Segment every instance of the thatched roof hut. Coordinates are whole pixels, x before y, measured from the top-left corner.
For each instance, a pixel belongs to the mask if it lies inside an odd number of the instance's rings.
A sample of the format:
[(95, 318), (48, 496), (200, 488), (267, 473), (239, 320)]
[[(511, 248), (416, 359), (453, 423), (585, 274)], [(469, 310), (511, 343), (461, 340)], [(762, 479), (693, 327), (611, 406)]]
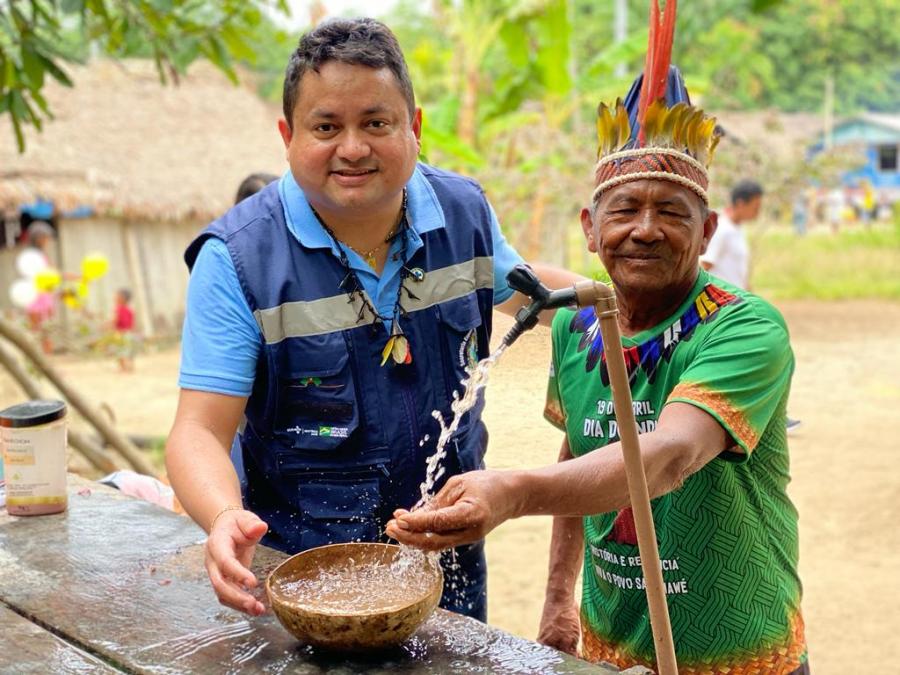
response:
[[(177, 331), (183, 311), (187, 271), (182, 259), (183, 250), (205, 224), (230, 208), (239, 183), (250, 173), (262, 171), (280, 174), (286, 166), (283, 147), (277, 131), (278, 106), (259, 99), (249, 83), (236, 87), (209, 64), (196, 63), (178, 85), (162, 86), (151, 61), (96, 61), (87, 66), (68, 68), (74, 87), (69, 89), (50, 81), (44, 93), (55, 116), (41, 133), (28, 129), (26, 153), (19, 155), (8, 117), (0, 114), (0, 210), (15, 213), (21, 205), (41, 198), (52, 201), (63, 215), (53, 262), (65, 272), (77, 273), (80, 261), (88, 254), (101, 253), (111, 261), (108, 275), (94, 285), (86, 307), (95, 318), (107, 318), (115, 288), (127, 287), (133, 290), (140, 328), (146, 334)], [(14, 261), (17, 249), (0, 250), (0, 310), (9, 310), (11, 300), (5, 291), (19, 276)], [(89, 218), (67, 219), (64, 214), (76, 207), (91, 207), (95, 213)]]
[(217, 216), (231, 205), (238, 183), (249, 173), (260, 171), (279, 173), (286, 167), (282, 145), (276, 127), (280, 107), (259, 99), (248, 82), (236, 87), (211, 65), (197, 62), (177, 85), (162, 85), (151, 61), (130, 60), (121, 63), (98, 59), (87, 66), (67, 67), (75, 86), (70, 89), (49, 81), (44, 94), (55, 116), (40, 133), (28, 128), (26, 153), (19, 155), (8, 117), (0, 115), (0, 206), (14, 207), (40, 196), (53, 200), (63, 211), (81, 205), (92, 206), (99, 215), (141, 220), (202, 221)]

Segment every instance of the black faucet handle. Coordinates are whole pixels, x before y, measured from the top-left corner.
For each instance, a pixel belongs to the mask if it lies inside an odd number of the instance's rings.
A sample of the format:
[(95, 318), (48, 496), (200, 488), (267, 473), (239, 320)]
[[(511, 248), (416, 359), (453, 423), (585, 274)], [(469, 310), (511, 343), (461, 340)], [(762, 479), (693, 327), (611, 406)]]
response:
[(521, 293), (535, 300), (542, 300), (549, 296), (550, 291), (542, 284), (540, 280), (528, 264), (517, 264), (507, 275), (506, 279), (508, 284), (512, 289)]

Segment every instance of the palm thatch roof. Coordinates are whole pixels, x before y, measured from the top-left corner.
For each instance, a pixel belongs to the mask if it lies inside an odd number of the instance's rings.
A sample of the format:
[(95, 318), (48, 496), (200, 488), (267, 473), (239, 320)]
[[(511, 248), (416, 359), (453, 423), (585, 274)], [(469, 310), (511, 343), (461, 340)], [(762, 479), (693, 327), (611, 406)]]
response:
[(87, 65), (68, 68), (74, 89), (48, 83), (45, 95), (56, 117), (39, 133), (29, 129), (25, 154), (18, 153), (8, 117), (0, 114), (0, 207), (11, 208), (40, 196), (53, 200), (63, 210), (86, 204), (101, 214), (134, 219), (167, 220), (205, 220), (223, 213), (232, 202), (238, 185), (247, 174), (259, 171), (281, 173), (285, 167), (283, 146), (277, 132), (278, 106), (259, 99), (248, 83), (236, 87), (208, 63), (196, 63), (177, 85), (162, 86), (151, 62), (135, 60), (120, 62), (96, 60)]

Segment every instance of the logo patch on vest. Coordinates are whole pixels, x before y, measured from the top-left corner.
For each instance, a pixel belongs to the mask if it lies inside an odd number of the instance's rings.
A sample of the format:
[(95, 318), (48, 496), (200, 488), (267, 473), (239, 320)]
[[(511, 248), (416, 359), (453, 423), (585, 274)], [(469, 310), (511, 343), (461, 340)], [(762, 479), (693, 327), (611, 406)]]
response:
[(347, 438), (349, 429), (347, 427), (327, 426), (320, 426), (318, 436), (322, 437)]
[(475, 368), (478, 362), (477, 335), (476, 329), (471, 329), (465, 336), (460, 345), (458, 353), (458, 362), (460, 366), (469, 369)]
[(325, 426), (321, 426), (311, 429), (303, 428), (298, 425), (284, 430), (288, 433), (293, 433), (299, 435), (318, 437), (348, 438), (349, 434), (349, 427)]

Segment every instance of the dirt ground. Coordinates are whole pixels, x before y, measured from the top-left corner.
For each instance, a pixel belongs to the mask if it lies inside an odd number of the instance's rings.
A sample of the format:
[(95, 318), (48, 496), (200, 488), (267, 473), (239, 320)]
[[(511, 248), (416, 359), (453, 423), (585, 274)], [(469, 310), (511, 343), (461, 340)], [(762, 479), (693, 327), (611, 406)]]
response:
[[(801, 515), (801, 574), (805, 588), (803, 605), (812, 665), (818, 675), (880, 671), (881, 665), (900, 657), (900, 531), (895, 522), (900, 501), (900, 472), (896, 467), (900, 381), (900, 303), (849, 302), (845, 303), (783, 303), (780, 307), (788, 320), (797, 361), (789, 414), (802, 420), (802, 427), (790, 438), (794, 479), (790, 491)], [(562, 435), (541, 418), (549, 351), (548, 331), (539, 329), (523, 337), (496, 366), (489, 386), (486, 419), (492, 437), (487, 462), (494, 468), (538, 466), (555, 460)], [(171, 350), (139, 356), (136, 374), (119, 374), (113, 361), (58, 358), (59, 367), (81, 391), (111, 406), (121, 428), (136, 434), (166, 435), (175, 410), (178, 351)], [(535, 637), (541, 606), (546, 570), (550, 523), (545, 517), (509, 522), (496, 530), (488, 539), (490, 622), (524, 637)], [(9, 379), (0, 374), (0, 407), (16, 402), (22, 396)], [(499, 336), (509, 324), (507, 318), (498, 316), (495, 331)]]

